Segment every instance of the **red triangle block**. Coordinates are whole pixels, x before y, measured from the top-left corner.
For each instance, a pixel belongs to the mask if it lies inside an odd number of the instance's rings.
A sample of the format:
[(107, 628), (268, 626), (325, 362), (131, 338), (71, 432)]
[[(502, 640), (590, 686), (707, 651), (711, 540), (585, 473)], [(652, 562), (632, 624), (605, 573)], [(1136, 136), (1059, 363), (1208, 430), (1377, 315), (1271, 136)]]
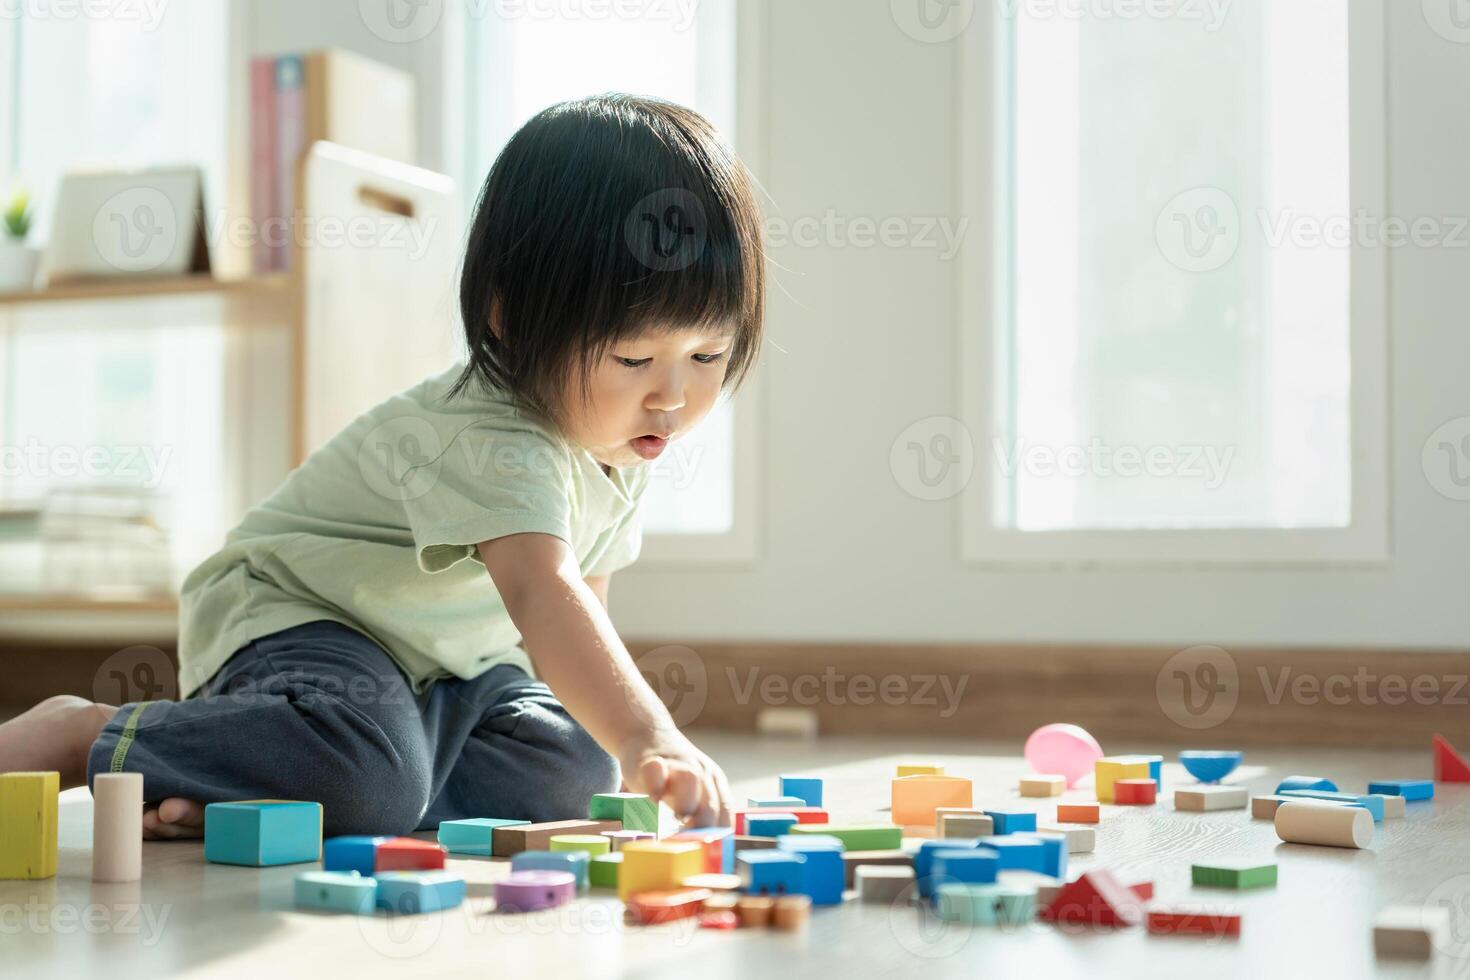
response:
[(1470, 783), (1470, 766), (1442, 735), (1436, 733), (1433, 738), (1435, 782)]
[(1040, 919), (1065, 925), (1074, 924), (1087, 924), (1107, 926), (1135, 926), (1141, 919), (1140, 897), (1104, 869), (1087, 873), (1063, 887), (1051, 903), (1038, 913)]

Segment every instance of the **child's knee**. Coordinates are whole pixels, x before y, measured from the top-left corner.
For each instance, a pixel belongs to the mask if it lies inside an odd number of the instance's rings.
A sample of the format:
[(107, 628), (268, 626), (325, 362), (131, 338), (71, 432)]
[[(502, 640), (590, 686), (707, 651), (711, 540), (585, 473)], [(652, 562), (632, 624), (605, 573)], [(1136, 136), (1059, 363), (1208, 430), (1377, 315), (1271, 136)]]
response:
[(618, 762), (610, 755), (579, 725), (574, 724), (561, 746), (562, 765), (562, 777), (547, 787), (553, 799), (546, 801), (548, 808), (556, 815), (547, 819), (565, 819), (587, 816), (590, 798), (596, 794), (616, 791), (621, 783)]
[(316, 797), (323, 807), (323, 831), (325, 836), (352, 834), (403, 836), (414, 831), (428, 806), (430, 775), (405, 765), (366, 764), (348, 778), (317, 788)]

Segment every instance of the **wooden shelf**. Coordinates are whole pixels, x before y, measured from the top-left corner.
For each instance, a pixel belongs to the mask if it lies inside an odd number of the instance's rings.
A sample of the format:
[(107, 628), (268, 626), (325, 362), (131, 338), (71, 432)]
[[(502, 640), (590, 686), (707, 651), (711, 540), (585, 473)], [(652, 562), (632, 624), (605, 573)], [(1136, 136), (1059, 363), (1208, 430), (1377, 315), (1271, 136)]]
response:
[(135, 594), (125, 591), (112, 592), (101, 591), (70, 593), (0, 593), (0, 612), (98, 612), (121, 613), (163, 613), (176, 612), (178, 608), (177, 597), (169, 593), (141, 592)]
[(208, 275), (195, 275), (151, 278), (141, 277), (68, 281), (41, 290), (0, 293), (0, 307), (13, 307), (62, 302), (111, 301), (120, 299), (163, 297), (173, 295), (206, 294), (247, 294), (259, 292), (282, 292), (290, 288), (292, 276), (288, 273), (276, 273), (241, 279), (221, 279)]

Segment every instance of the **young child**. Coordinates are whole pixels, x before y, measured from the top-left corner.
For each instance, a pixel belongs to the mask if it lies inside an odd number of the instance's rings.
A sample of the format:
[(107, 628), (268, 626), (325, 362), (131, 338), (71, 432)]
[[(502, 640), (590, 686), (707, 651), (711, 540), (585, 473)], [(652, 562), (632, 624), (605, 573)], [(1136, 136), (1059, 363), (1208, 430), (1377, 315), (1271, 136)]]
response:
[[(691, 825), (728, 823), (730, 795), (723, 772), (678, 731), (661, 701), (641, 677), (606, 614), (610, 575), (634, 561), (641, 547), (636, 511), (652, 460), (705, 417), (722, 391), (737, 389), (758, 354), (765, 306), (761, 221), (748, 173), (699, 114), (664, 101), (612, 94), (551, 106), (516, 132), (487, 175), (470, 232), (459, 286), (468, 359), (367, 411), (312, 455), (228, 535), (224, 547), (189, 574), (180, 593), (180, 700), (105, 706), (66, 695), (48, 700), (0, 728), (0, 770), (60, 770), (63, 786), (80, 785), (99, 771), (138, 771), (145, 775), (145, 837), (199, 836), (206, 802), (256, 798), (319, 800), (326, 834), (402, 834), (456, 818), (501, 817), (538, 821), (586, 816), (589, 796), (626, 787), (662, 800)], [(342, 370), (371, 370), (374, 351), (341, 351)]]

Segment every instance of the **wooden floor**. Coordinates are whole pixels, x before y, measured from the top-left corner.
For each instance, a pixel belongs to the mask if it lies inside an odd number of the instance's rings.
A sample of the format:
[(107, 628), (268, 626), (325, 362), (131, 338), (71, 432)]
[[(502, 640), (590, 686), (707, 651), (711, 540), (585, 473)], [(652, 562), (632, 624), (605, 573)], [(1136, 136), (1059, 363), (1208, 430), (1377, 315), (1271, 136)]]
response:
[[(1241, 938), (1227, 941), (1151, 936), (1139, 929), (1064, 932), (1040, 923), (1004, 931), (936, 922), (915, 908), (857, 904), (817, 910), (805, 934), (700, 931), (683, 922), (655, 928), (625, 927), (616, 899), (597, 896), (548, 912), (511, 916), (491, 912), (490, 883), (507, 871), (504, 861), (451, 860), (470, 882), (468, 902), (456, 912), (413, 917), (358, 917), (295, 911), (290, 900), (292, 878), (305, 865), (255, 870), (205, 864), (198, 843), (145, 843), (143, 881), (135, 885), (96, 885), (89, 881), (90, 799), (84, 789), (62, 795), (60, 874), (50, 881), (0, 881), (0, 955), (7, 975), (29, 977), (131, 977), (457, 976), (538, 977), (621, 976), (697, 978), (979, 976), (1269, 977), (1470, 976), (1470, 786), (1438, 786), (1435, 802), (1410, 805), (1408, 818), (1381, 823), (1369, 850), (1353, 851), (1282, 844), (1267, 821), (1252, 821), (1246, 812), (1175, 814), (1168, 789), (1188, 780), (1179, 766), (1165, 763), (1165, 801), (1153, 808), (1106, 808), (1094, 854), (1072, 856), (1072, 870), (1109, 867), (1126, 882), (1154, 881), (1158, 899), (1237, 903), (1245, 914)], [(726, 767), (738, 795), (774, 794), (779, 772), (805, 772), (826, 777), (827, 806), (836, 821), (886, 820), (889, 777), (898, 761), (934, 761), (975, 780), (977, 804), (1029, 805), (1048, 815), (1055, 801), (1019, 801), (1013, 789), (1024, 768), (1017, 746), (912, 740), (826, 739), (809, 743), (706, 734), (698, 741)], [(1422, 752), (1250, 751), (1234, 780), (1261, 794), (1290, 772), (1328, 775), (1345, 790), (1361, 790), (1369, 778), (1423, 778), (1429, 774), (1428, 744)], [(1388, 904), (1427, 902), (1452, 908), (1457, 946), (1439, 951), (1429, 967), (1375, 960), (1370, 940), (1375, 911)], [(1279, 886), (1240, 894), (1190, 887), (1190, 863), (1198, 858), (1258, 858), (1279, 863)], [(1109, 746), (1110, 752), (1147, 751), (1149, 746)], [(1078, 790), (1065, 799), (1087, 799), (1091, 791)]]

